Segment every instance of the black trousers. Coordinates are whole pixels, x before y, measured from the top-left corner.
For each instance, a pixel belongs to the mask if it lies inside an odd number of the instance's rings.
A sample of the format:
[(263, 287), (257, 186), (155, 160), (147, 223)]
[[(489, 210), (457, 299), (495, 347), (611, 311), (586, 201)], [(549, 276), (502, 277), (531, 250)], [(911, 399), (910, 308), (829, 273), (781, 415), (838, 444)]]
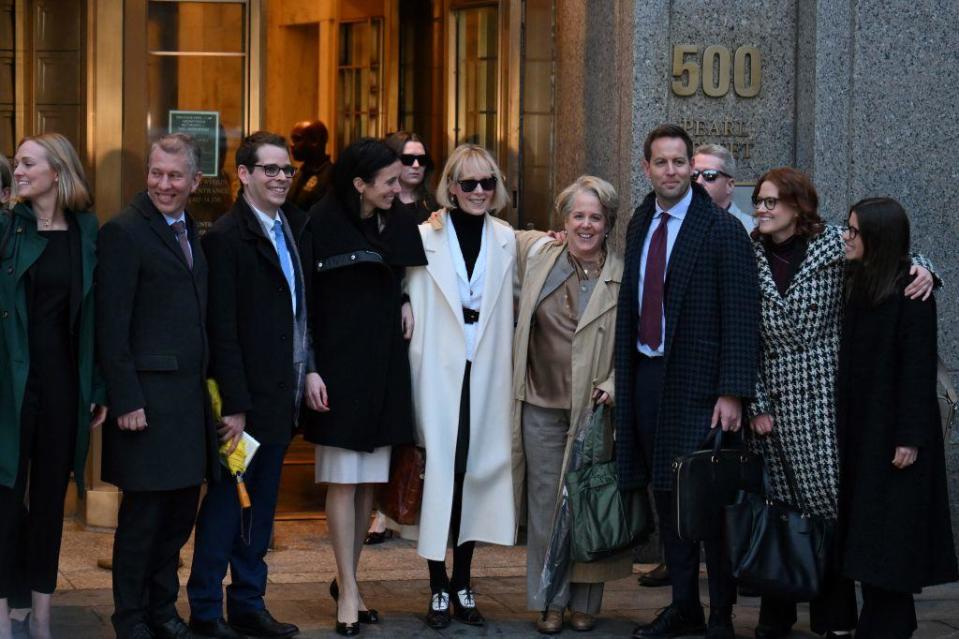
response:
[(907, 592), (893, 592), (861, 582), (863, 605), (856, 631), (856, 639), (904, 639), (910, 637), (918, 627), (913, 595)]
[[(77, 394), (68, 387), (61, 387), (54, 397), (44, 396), (42, 390), (34, 391), (28, 386), (21, 409), (20, 449), (17, 478), (13, 487), (0, 486), (0, 598), (22, 597), (32, 591), (47, 594), (53, 593), (56, 586), (63, 526), (65, 494), (74, 460), (77, 431)], [(28, 504), (24, 505), (29, 480)]]
[[(665, 561), (668, 568), (671, 582), (673, 603), (687, 610), (700, 609), (699, 584), (700, 542), (691, 542), (679, 538), (676, 529), (674, 507), (674, 495), (672, 491), (654, 490), (654, 499), (663, 544)], [(634, 404), (636, 408), (635, 426), (647, 467), (652, 469), (652, 463), (660, 400), (662, 393), (664, 368), (663, 359), (638, 356), (635, 369)], [(710, 599), (710, 608), (728, 613), (736, 602), (736, 591), (723, 541), (719, 539), (702, 542), (704, 546)]]
[[(823, 635), (830, 631), (840, 631), (853, 630), (856, 626), (856, 599), (854, 582), (845, 578), (833, 576), (825, 582), (819, 595), (809, 603), (811, 629), (814, 633)], [(797, 604), (793, 601), (764, 596), (761, 600), (759, 623), (765, 626), (783, 629), (791, 628), (797, 620)]]
[(200, 487), (193, 486), (181, 489), (165, 491), (128, 491), (123, 494), (114, 541), (113, 558), (113, 590), (115, 609), (112, 620), (118, 638), (125, 637), (135, 625), (142, 623), (156, 625), (164, 623), (177, 615), (175, 607), (179, 586), (177, 571), (180, 550), (189, 538), (196, 517)]

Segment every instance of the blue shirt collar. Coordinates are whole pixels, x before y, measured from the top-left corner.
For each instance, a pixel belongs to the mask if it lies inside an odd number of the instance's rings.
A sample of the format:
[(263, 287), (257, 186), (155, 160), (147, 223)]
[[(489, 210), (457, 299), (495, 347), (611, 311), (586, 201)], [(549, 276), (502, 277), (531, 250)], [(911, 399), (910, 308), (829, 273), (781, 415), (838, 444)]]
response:
[(169, 216), (165, 214), (162, 214), (167, 224), (171, 226), (175, 223), (182, 220), (185, 224), (185, 212), (182, 212), (176, 217)]
[[(682, 199), (669, 210), (665, 210), (672, 218), (681, 220), (685, 218), (692, 200), (693, 189), (690, 185)], [(656, 202), (656, 212), (654, 218), (659, 218), (664, 210), (661, 206), (657, 197)]]

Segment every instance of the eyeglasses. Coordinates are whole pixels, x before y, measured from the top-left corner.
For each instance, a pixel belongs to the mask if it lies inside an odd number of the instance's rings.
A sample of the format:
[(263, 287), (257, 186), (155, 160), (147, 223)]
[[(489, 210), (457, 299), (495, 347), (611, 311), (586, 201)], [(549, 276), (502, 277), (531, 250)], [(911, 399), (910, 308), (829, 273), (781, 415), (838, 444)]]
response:
[(701, 175), (707, 183), (712, 183), (721, 176), (732, 178), (732, 176), (720, 170), (714, 169), (706, 169), (704, 170), (693, 170), (690, 175), (692, 180), (696, 181)]
[(420, 167), (426, 167), (431, 164), (431, 160), (427, 154), (402, 154), (398, 157), (404, 166), (412, 167), (416, 161), (418, 162)]
[(497, 178), (494, 176), (480, 179), (468, 179), (458, 180), (458, 183), (462, 191), (467, 193), (475, 191), (478, 184), (485, 192), (491, 192), (495, 189), (497, 182)]
[(288, 178), (292, 178), (296, 172), (296, 169), (290, 165), (281, 166), (276, 164), (255, 164), (252, 166), (262, 168), (266, 177), (276, 177), (281, 172)]
[(768, 211), (774, 210), (781, 198), (773, 197), (758, 198), (754, 197), (752, 200), (753, 207), (757, 210), (764, 208)]
[(846, 234), (849, 240), (855, 240), (860, 233), (860, 229), (858, 227), (852, 226), (847, 223), (843, 228), (844, 233)]

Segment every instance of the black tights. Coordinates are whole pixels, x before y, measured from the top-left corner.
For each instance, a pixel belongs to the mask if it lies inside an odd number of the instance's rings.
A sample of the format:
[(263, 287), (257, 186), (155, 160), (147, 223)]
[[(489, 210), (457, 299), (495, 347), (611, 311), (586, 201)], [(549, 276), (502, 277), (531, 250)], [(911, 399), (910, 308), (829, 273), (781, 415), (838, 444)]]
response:
[[(436, 593), (441, 591), (456, 592), (470, 586), (471, 563), (476, 542), (470, 541), (454, 547), (452, 577), (447, 576), (445, 561), (428, 560), (431, 592)], [(450, 530), (454, 545), (459, 536), (462, 506), (462, 496), (464, 475), (456, 474), (454, 481), (454, 489), (450, 520)]]

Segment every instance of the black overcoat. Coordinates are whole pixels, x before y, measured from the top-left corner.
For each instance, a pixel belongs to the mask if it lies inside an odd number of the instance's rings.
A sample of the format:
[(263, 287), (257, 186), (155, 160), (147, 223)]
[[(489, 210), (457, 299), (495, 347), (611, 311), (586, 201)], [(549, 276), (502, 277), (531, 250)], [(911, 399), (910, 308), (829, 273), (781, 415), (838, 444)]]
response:
[(301, 240), (301, 258), (309, 275), (309, 315), (317, 370), (327, 386), (330, 411), (324, 414), (304, 409), (301, 416), (305, 439), (314, 443), (368, 452), (380, 446), (413, 442), (413, 420), (410, 371), (407, 344), (402, 335), (400, 309), (402, 301), (401, 284), (404, 267), (427, 264), (418, 228), (409, 213), (396, 206), (385, 214), (387, 224), (380, 241), (375, 244), (361, 231), (359, 219), (349, 213), (332, 193), (311, 209), (309, 222)]
[[(618, 301), (615, 354), (617, 461), (620, 484), (625, 488), (642, 487), (651, 477), (655, 490), (672, 490), (672, 460), (696, 450), (709, 430), (716, 399), (723, 394), (749, 399), (754, 394), (759, 350), (759, 296), (756, 264), (750, 241), (737, 220), (714, 205), (705, 190), (694, 182), (692, 200), (669, 258), (664, 291), (665, 336), (663, 389), (660, 397), (635, 396), (633, 371), (636, 359), (639, 268), (644, 240), (655, 212), (655, 193), (650, 193), (631, 217), (626, 235), (625, 268)], [(652, 469), (645, 468), (639, 441), (634, 431), (635, 401), (659, 401), (659, 410)]]
[[(937, 354), (936, 309), (934, 298), (924, 301), (906, 299), (901, 289), (875, 307), (853, 302), (847, 306), (840, 350), (838, 400), (838, 427), (841, 465), (840, 486), (840, 529), (843, 536), (843, 571), (848, 577), (892, 591), (918, 592), (922, 587), (957, 580), (957, 568), (948, 500), (943, 444), (936, 393)], [(916, 463), (900, 471), (891, 464), (897, 445), (919, 448)]]
[[(294, 319), (289, 288), (276, 252), (255, 214), (243, 197), (239, 197), (229, 212), (218, 219), (211, 230), (204, 235), (202, 243), (209, 266), (209, 298), (210, 376), (217, 380), (222, 402), (222, 415), (246, 413), (246, 430), (261, 443), (287, 444), (292, 437), (294, 422), (294, 392), (298, 382), (294, 361)], [(290, 203), (281, 208), (295, 239), (300, 237), (306, 224), (306, 215)], [(299, 290), (298, 295), (302, 307), (305, 293)]]
[[(126, 491), (172, 490), (199, 485), (205, 477), (219, 478), (217, 439), (210, 413), (205, 381), (208, 353), (206, 332), (207, 264), (191, 218), (187, 219), (194, 264), (191, 272), (171, 228), (144, 191), (139, 193), (123, 212), (104, 225), (99, 232), (96, 292), (97, 339), (98, 359), (107, 386), (110, 417), (104, 428), (102, 478)], [(141, 431), (120, 431), (115, 418), (141, 408), (145, 409), (148, 427)]]

